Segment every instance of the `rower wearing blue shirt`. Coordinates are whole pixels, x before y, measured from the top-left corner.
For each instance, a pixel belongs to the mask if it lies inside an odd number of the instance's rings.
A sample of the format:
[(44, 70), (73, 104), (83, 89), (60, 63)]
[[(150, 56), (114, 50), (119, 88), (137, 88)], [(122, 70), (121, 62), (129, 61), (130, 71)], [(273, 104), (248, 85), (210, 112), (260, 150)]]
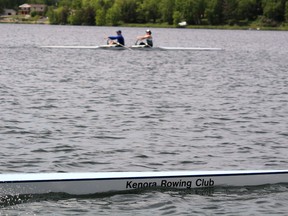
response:
[[(116, 33), (118, 34), (115, 36), (110, 36), (107, 38), (111, 41), (109, 43), (110, 45), (115, 44), (119, 44), (123, 46), (125, 45), (124, 36), (123, 38), (121, 30), (118, 30)], [(117, 41), (114, 41), (115, 40)]]

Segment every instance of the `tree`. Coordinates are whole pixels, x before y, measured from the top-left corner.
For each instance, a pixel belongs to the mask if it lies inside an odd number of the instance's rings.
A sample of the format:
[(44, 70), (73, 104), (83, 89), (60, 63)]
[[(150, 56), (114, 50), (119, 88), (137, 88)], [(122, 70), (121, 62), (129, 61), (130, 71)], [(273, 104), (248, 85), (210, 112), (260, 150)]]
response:
[(124, 0), (120, 1), (117, 1), (120, 9), (121, 19), (124, 23), (136, 23), (138, 19), (137, 19), (138, 17), (137, 8), (139, 4), (139, 0)]
[(108, 9), (107, 13), (106, 14), (106, 23), (111, 25), (116, 26), (119, 24), (120, 18), (120, 14), (121, 12), (119, 7), (119, 3), (116, 1), (112, 7)]
[(112, 7), (114, 3), (114, 0), (82, 0), (85, 1), (89, 1), (90, 6), (94, 8), (95, 12), (95, 21), (96, 25), (101, 26), (103, 26), (107, 24), (106, 16), (108, 9)]
[(55, 12), (54, 7), (50, 6), (51, 7), (48, 7), (47, 15), (49, 19), (50, 24), (59, 24), (58, 21), (56, 11)]
[(47, 14), (49, 18), (49, 22), (52, 24), (66, 24), (68, 23), (69, 9), (66, 7), (60, 7), (56, 9), (52, 8), (54, 7), (49, 7), (48, 10)]
[(171, 25), (172, 23), (173, 25), (173, 19), (174, 21), (173, 17), (175, 2), (175, 0), (162, 0), (159, 4), (160, 6), (161, 18), (163, 22), (166, 22)]
[(205, 1), (206, 0), (176, 0), (175, 3), (175, 11), (178, 11), (180, 14), (176, 13), (177, 17), (179, 17), (183, 20), (181, 21), (185, 21), (189, 24), (201, 24), (201, 19), (204, 17), (206, 4)]
[(287, 24), (288, 20), (288, 2), (286, 2), (285, 7), (285, 21)]
[(104, 26), (106, 23), (106, 14), (104, 10), (105, 9), (97, 9), (95, 18), (96, 20), (96, 25), (99, 26)]
[(284, 22), (288, 22), (288, 0), (0, 0), (0, 12), (6, 8), (18, 10), (19, 5), (26, 3), (31, 4), (45, 4), (56, 8), (49, 7), (48, 16), (52, 24), (95, 25), (118, 25), (122, 23), (135, 23), (164, 22), (170, 24), (177, 24), (182, 21), (186, 21), (189, 24), (198, 25), (204, 22), (202, 20), (207, 18), (208, 23), (212, 25), (233, 24), (246, 23), (257, 20), (268, 26), (273, 26), (278, 25)]
[(82, 9), (82, 19), (83, 23), (81, 24), (87, 25), (91, 25), (91, 26), (96, 24), (95, 18), (96, 14), (95, 9), (93, 7), (89, 6), (90, 7), (86, 7)]
[(181, 12), (176, 10), (175, 12), (174, 10), (173, 17), (173, 23), (176, 27), (180, 21), (181, 22), (183, 18), (182, 17)]
[(201, 19), (204, 15), (205, 14), (205, 10), (206, 4), (204, 0), (187, 0), (184, 12), (184, 17), (185, 17), (188, 24), (201, 24)]
[(224, 22), (229, 24), (233, 24), (237, 23), (238, 17), (237, 9), (238, 7), (238, 0), (223, 0), (222, 13), (223, 11), (223, 20)]
[(284, 0), (273, 0), (275, 1), (268, 0), (264, 0), (263, 3), (263, 14), (265, 17), (274, 21), (280, 22), (284, 21), (285, 13), (285, 5), (286, 1)]
[(216, 25), (223, 24), (223, 10), (222, 6), (223, 4), (223, 0), (211, 0), (208, 2), (207, 9), (207, 18), (209, 23), (213, 25)]
[(0, 0), (0, 10), (1, 8), (3, 9), (7, 8), (8, 9), (18, 9), (19, 5), (21, 5), (25, 3), (25, 0)]
[(75, 9), (75, 10), (83, 8), (82, 7), (82, 0), (73, 0), (71, 6), (71, 8)]
[(57, 4), (58, 0), (44, 0), (43, 4), (45, 4), (49, 6), (55, 6)]
[(29, 0), (29, 4), (45, 4), (45, 1), (43, 0)]
[(82, 25), (83, 23), (83, 19), (82, 14), (83, 16), (83, 11), (80, 9), (76, 10), (73, 10), (71, 14), (69, 15), (68, 19), (68, 23), (72, 25)]
[(59, 2), (58, 6), (63, 7), (71, 8), (73, 3), (73, 0), (72, 1), (70, 0), (60, 0), (57, 2)]
[(61, 7), (57, 9), (58, 16), (59, 22), (59, 24), (64, 24), (64, 25), (68, 23), (69, 9), (68, 7)]
[(159, 17), (160, 18), (159, 2), (159, 0), (144, 0), (137, 10), (140, 15), (141, 13), (144, 22), (151, 22), (156, 23), (156, 21)]
[(238, 18), (241, 20), (245, 19), (251, 21), (257, 19), (257, 17), (259, 14), (260, 8), (259, 4), (257, 0), (238, 0)]

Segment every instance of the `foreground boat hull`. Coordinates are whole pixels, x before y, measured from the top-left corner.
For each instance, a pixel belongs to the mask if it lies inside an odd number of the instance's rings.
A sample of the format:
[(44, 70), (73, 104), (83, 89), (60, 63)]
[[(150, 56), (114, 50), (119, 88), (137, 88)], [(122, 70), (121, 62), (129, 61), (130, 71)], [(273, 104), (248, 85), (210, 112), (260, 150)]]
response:
[(186, 189), (212, 187), (223, 187), (230, 186), (234, 187), (241, 186), (254, 186), (270, 184), (284, 183), (288, 183), (288, 170), (262, 170), (258, 171), (183, 171), (161, 172), (113, 172), (91, 173), (46, 173), (38, 174), (34, 173), (26, 174), (0, 174), (0, 196), (11, 195), (35, 194), (56, 193), (65, 193), (75, 195), (83, 195), (99, 193), (144, 189), (162, 188), (165, 189)]

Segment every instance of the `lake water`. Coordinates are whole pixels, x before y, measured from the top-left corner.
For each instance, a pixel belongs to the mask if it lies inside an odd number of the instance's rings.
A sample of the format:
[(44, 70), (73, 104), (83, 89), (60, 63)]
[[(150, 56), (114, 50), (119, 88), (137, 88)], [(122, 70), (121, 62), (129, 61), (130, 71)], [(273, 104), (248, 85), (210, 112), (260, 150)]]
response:
[[(156, 51), (146, 52), (126, 50), (114, 51), (83, 49), (47, 49), (39, 47), (46, 45), (95, 45), (106, 44), (105, 36), (114, 35), (117, 28), (109, 27), (59, 26), (0, 24), (0, 31), (0, 164), (1, 173), (38, 172), (69, 172), (203, 170), (274, 169), (287, 169), (288, 137), (288, 32), (270, 31), (168, 29), (152, 28), (155, 46), (206, 47), (220, 47), (225, 51)], [(287, 215), (288, 189), (284, 184), (250, 188), (229, 188), (210, 191), (147, 191), (139, 193), (115, 194), (104, 196), (95, 195), (85, 197), (45, 196), (12, 202), (6, 200), (1, 204), (0, 215), (187, 215)], [(127, 46), (135, 44), (136, 36), (145, 34), (145, 28), (121, 28)]]

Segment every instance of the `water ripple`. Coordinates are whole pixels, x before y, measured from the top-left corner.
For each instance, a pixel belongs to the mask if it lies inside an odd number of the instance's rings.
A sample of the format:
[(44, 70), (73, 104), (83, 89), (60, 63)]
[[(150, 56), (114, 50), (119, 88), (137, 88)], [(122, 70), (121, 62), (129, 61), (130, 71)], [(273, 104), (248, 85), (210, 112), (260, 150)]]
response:
[[(27, 25), (8, 25), (1, 25), (0, 58), (1, 71), (0, 76), (0, 139), (1, 147), (0, 160), (1, 172), (46, 172), (133, 171), (190, 170), (258, 169), (287, 169), (287, 57), (287, 40), (285, 32), (262, 31), (232, 31), (173, 29), (153, 29), (158, 46), (179, 46), (220, 47), (225, 48), (225, 52), (131, 52), (127, 50), (122, 52), (115, 52), (95, 50), (55, 49), (42, 49), (39, 45), (103, 44), (102, 35), (114, 32), (113, 28), (103, 27)], [(92, 215), (130, 214), (147, 215), (177, 214), (181, 215), (222, 214), (235, 215), (248, 214), (286, 214), (287, 188), (268, 188), (262, 190), (227, 191), (219, 191), (212, 195), (157, 191), (137, 194), (115, 195), (97, 198), (72, 198), (53, 201), (46, 199), (36, 202), (25, 203), (14, 208), (4, 207), (7, 214), (57, 214), (62, 215), (83, 212)], [(127, 42), (133, 41), (143, 28), (123, 28)]]

